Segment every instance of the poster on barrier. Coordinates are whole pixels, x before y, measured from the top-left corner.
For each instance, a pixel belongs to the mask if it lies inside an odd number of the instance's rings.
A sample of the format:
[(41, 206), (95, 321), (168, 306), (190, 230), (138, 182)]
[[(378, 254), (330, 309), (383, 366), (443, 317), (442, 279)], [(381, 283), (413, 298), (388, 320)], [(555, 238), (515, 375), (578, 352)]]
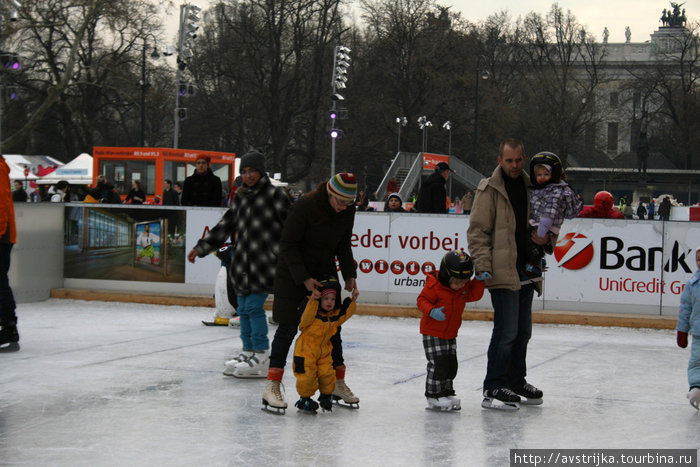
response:
[(106, 207), (98, 204), (87, 204), (83, 206), (65, 206), (64, 278), (183, 283), (185, 279), (185, 223), (186, 211), (179, 209)]
[[(194, 248), (198, 241), (206, 235), (221, 219), (226, 210), (224, 207), (220, 209), (188, 209), (186, 222), (188, 235), (185, 246), (185, 255)], [(215, 284), (217, 275), (221, 266), (221, 262), (216, 255), (210, 254), (203, 258), (197, 258), (194, 263), (187, 263), (185, 273), (185, 282), (193, 284)]]

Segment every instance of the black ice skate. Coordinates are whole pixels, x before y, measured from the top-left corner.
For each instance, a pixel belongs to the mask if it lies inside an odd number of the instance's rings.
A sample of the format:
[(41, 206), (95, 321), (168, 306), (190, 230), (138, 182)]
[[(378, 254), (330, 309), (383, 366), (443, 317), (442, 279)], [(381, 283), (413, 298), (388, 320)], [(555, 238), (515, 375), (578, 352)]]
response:
[(331, 394), (321, 394), (318, 399), (318, 402), (323, 412), (331, 412), (332, 410), (333, 401), (332, 396)]
[(484, 398), (481, 405), (484, 408), (512, 411), (519, 409), (520, 397), (511, 390), (507, 388), (500, 388), (498, 389), (484, 390), (483, 393)]
[(17, 329), (16, 324), (10, 324), (2, 323), (0, 331), (0, 352), (14, 352), (20, 350), (19, 339), (19, 335)]
[(512, 388), (512, 391), (516, 394), (526, 399), (522, 401), (522, 405), (541, 405), (542, 403), (543, 392), (529, 383), (525, 383), (523, 386), (516, 388)]
[(312, 414), (316, 414), (319, 404), (311, 399), (310, 397), (301, 397), (294, 405), (303, 413)]

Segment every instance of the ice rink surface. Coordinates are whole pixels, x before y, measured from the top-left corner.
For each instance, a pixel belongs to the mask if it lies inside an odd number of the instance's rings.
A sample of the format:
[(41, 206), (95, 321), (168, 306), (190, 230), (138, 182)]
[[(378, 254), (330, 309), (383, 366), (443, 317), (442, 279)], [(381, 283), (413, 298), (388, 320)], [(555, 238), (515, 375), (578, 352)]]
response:
[(342, 328), (348, 384), (361, 400), (359, 410), (340, 408), (313, 416), (297, 413), (292, 404), (298, 398), (290, 362), (283, 380), (290, 409), (281, 417), (260, 410), (264, 379), (245, 380), (222, 376), (223, 362), (241, 348), (236, 328), (202, 326), (201, 320), (211, 320), (214, 309), (52, 299), (18, 306), (21, 352), (0, 354), (0, 466), (192, 466), (227, 465), (262, 466), (285, 465), (321, 466), (428, 465), (493, 466), (508, 465), (510, 448), (581, 448), (696, 449), (700, 444), (700, 414), (688, 404), (686, 369), (690, 351), (675, 346), (675, 331), (550, 325), (535, 325), (528, 355), (528, 381), (544, 390), (544, 404), (510, 413), (480, 408), (491, 322), (464, 322), (458, 340), (459, 372), (454, 386), (463, 403), (461, 412), (442, 413), (425, 410), (425, 361), (417, 320), (355, 316)]

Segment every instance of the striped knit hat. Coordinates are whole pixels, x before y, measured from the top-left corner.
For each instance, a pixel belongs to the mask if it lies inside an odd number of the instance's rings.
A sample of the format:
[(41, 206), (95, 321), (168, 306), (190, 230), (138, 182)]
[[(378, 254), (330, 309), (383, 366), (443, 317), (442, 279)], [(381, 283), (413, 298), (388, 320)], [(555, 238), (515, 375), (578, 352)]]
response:
[(356, 197), (357, 187), (357, 182), (353, 173), (340, 173), (333, 176), (327, 183), (327, 192), (342, 201), (350, 202), (348, 201), (354, 201)]

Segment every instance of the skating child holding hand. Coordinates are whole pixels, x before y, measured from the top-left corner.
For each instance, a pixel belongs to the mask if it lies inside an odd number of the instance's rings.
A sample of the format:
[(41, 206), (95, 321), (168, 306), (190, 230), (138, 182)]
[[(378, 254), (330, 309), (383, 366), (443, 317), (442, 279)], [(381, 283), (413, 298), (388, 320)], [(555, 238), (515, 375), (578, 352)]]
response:
[[(330, 278), (321, 282), (322, 287), (314, 290), (309, 298), (305, 299), (300, 306), (302, 313), (299, 326), (301, 333), (297, 339), (294, 347), (293, 368), (297, 381), (297, 388), (300, 398), (294, 405), (300, 410), (314, 414), (320, 405), (324, 411), (332, 411), (332, 393), (336, 384), (336, 374), (331, 356), (332, 346), (330, 340), (340, 326), (352, 316), (356, 308), (356, 300), (359, 294), (358, 289), (353, 289), (352, 298), (347, 298), (340, 305), (340, 286), (336, 278)], [(318, 403), (310, 398), (318, 389), (320, 393)]]
[(462, 313), (467, 302), (477, 301), (482, 298), (484, 291), (484, 282), (471, 279), (474, 267), (471, 258), (463, 251), (450, 251), (442, 258), (439, 270), (426, 275), (426, 284), (417, 299), (418, 307), (422, 314), (420, 326), (427, 363), (426, 389), (425, 393), (428, 403), (428, 408), (442, 411), (461, 410), (461, 401), (456, 396), (453, 387), (453, 381), (457, 373), (458, 365), (456, 347), (456, 338), (462, 323)]
[(689, 385), (690, 389), (687, 395), (691, 405), (700, 411), (700, 246), (696, 250), (696, 264), (698, 269), (685, 286), (681, 295), (678, 320), (677, 325), (677, 343), (679, 347), (686, 348), (688, 344), (688, 334), (692, 334), (691, 354), (687, 371)]

